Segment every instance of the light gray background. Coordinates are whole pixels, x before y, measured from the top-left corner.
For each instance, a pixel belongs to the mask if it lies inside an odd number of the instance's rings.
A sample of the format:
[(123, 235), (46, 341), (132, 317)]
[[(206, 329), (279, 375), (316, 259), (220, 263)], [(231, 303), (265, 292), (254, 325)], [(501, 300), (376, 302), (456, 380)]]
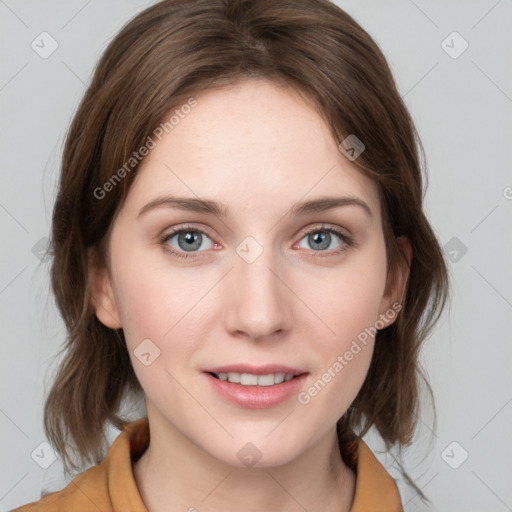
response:
[[(339, 0), (338, 4), (352, 14), (377, 41), (388, 58), (400, 88), (416, 122), (427, 153), (430, 175), (426, 209), (443, 245), (447, 246), (453, 288), (452, 305), (426, 346), (422, 358), (435, 393), (438, 416), (438, 431), (431, 433), (432, 417), (426, 410), (421, 419), (418, 443), (405, 453), (405, 468), (434, 503), (428, 508), (399, 480), (405, 510), (496, 511), (512, 510), (511, 468), (512, 452), (511, 424), (512, 416), (511, 356), (512, 308), (512, 175), (511, 171), (512, 115), (512, 2), (508, 0), (443, 1), (409, 0)], [(48, 235), (64, 134), (103, 48), (127, 20), (151, 3), (132, 0), (74, 0), (70, 1), (0, 0), (1, 66), (0, 72), (1, 146), (0, 222), (2, 230), (0, 293), (2, 336), (0, 415), (0, 510), (4, 511), (39, 498), (42, 487), (55, 491), (65, 484), (60, 475), (60, 460), (43, 470), (30, 456), (45, 440), (42, 428), (42, 403), (65, 333), (48, 290), (48, 263), (39, 261), (37, 244)], [(32, 41), (40, 42), (44, 30), (58, 42), (58, 49), (45, 60), (31, 48)], [(390, 472), (398, 478), (392, 456), (378, 455)], [(378, 439), (371, 435), (366, 440), (375, 451), (381, 450)], [(470, 47), (456, 59), (466, 40)]]

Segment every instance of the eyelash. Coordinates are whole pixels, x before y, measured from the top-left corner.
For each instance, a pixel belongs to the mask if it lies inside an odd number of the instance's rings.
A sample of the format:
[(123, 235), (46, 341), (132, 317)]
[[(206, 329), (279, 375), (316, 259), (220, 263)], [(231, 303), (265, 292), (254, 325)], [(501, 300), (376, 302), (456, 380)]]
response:
[[(345, 252), (349, 248), (356, 245), (353, 237), (346, 234), (332, 227), (322, 225), (314, 228), (304, 233), (303, 234), (299, 241), (306, 236), (318, 232), (325, 232), (335, 234), (341, 239), (343, 243), (340, 248), (328, 251), (312, 251), (316, 254), (312, 257), (319, 257), (321, 258), (335, 256)], [(189, 254), (170, 248), (167, 242), (177, 234), (185, 232), (197, 232), (211, 239), (211, 237), (204, 231), (198, 228), (191, 226), (185, 226), (176, 229), (169, 233), (166, 233), (160, 237), (160, 243), (164, 250), (176, 257), (185, 259), (198, 258), (193, 254), (199, 254), (192, 252)]]

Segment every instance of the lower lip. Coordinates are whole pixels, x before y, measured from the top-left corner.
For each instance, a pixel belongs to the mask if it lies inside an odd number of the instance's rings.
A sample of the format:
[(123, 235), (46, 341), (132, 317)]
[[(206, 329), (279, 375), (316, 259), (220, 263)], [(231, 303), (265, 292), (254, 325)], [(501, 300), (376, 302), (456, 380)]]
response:
[(205, 374), (210, 384), (216, 392), (229, 401), (241, 407), (253, 409), (261, 409), (273, 407), (285, 401), (292, 396), (298, 394), (308, 374), (303, 374), (292, 379), (281, 383), (270, 386), (246, 386), (218, 379), (207, 373)]

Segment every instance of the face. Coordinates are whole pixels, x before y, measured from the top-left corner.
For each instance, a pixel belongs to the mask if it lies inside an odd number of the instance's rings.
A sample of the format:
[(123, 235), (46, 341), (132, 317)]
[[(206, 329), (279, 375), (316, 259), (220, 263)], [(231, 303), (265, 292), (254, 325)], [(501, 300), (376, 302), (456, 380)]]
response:
[(394, 320), (403, 285), (399, 278), (387, 287), (385, 246), (377, 185), (345, 158), (320, 115), (295, 94), (270, 82), (250, 80), (194, 96), (198, 104), (153, 148), (143, 162), (125, 202), (114, 221), (109, 242), (109, 272), (96, 270), (94, 300), (97, 316), (107, 327), (123, 327), (133, 367), (145, 394), (150, 419), (164, 425), (168, 434), (182, 439), (227, 464), (241, 467), (244, 450), (261, 454), (260, 467), (287, 463), (333, 434), (336, 423), (355, 398), (365, 378), (372, 357), (375, 327), (382, 329)]

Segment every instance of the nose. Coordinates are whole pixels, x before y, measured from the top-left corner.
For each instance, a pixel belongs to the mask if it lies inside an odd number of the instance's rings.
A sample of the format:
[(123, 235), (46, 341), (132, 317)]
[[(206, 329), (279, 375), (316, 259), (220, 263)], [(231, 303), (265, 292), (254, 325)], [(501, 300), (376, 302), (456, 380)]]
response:
[(286, 285), (286, 279), (282, 267), (278, 266), (269, 251), (264, 251), (256, 261), (249, 263), (237, 257), (235, 261), (235, 267), (230, 274), (227, 284), (224, 318), (226, 330), (233, 336), (260, 342), (267, 340), (273, 340), (289, 331), (292, 324), (294, 304), (293, 294)]

